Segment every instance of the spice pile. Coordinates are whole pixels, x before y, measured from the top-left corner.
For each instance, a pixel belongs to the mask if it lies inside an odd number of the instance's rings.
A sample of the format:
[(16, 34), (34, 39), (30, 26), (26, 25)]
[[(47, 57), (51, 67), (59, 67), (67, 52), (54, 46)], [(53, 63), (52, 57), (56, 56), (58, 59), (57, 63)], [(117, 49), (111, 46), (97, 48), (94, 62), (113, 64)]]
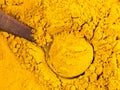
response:
[(0, 9), (11, 16), (33, 28), (33, 36), (37, 43), (31, 42), (24, 39), (7, 33), (0, 30), (0, 81), (1, 85), (0, 86), (1, 90), (12, 90), (14, 89), (19, 90), (23, 89), (24, 90), (81, 90), (119, 90), (120, 88), (120, 43), (120, 4), (119, 0), (51, 0), (0, 0)]

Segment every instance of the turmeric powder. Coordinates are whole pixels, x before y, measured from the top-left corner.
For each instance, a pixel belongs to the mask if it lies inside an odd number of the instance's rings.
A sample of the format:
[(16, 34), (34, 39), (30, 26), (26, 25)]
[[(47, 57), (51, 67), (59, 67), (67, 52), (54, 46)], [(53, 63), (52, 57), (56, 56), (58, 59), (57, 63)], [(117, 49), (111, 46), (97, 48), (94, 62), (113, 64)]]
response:
[[(91, 63), (93, 59), (93, 49), (91, 45), (83, 38), (81, 37), (82, 38), (77, 37), (72, 33), (67, 34), (66, 32), (66, 34), (58, 35), (55, 37), (54, 36), (54, 40), (49, 52), (49, 57), (51, 58), (47, 61), (49, 64), (49, 65), (53, 70), (54, 71), (59, 75), (63, 77), (70, 78), (75, 77), (81, 74), (88, 68)], [(71, 71), (72, 69), (72, 73)]]
[[(22, 38), (0, 31), (0, 72), (1, 70), (0, 77), (0, 86), (1, 90), (13, 90), (13, 89), (17, 90), (21, 89), (26, 90), (34, 89), (32, 90), (97, 90), (119, 90), (120, 88), (120, 54), (119, 47), (120, 41), (120, 4), (119, 0), (58, 0), (0, 0), (0, 8), (6, 13), (20, 21), (28, 25), (33, 28), (33, 36), (36, 41), (36, 43), (28, 41)], [(83, 50), (81, 53), (76, 53), (77, 49), (79, 51)], [(82, 59), (83, 56), (87, 59)], [(84, 50), (86, 48), (86, 53)], [(7, 53), (2, 53), (5, 51)], [(79, 64), (81, 60), (81, 64)]]

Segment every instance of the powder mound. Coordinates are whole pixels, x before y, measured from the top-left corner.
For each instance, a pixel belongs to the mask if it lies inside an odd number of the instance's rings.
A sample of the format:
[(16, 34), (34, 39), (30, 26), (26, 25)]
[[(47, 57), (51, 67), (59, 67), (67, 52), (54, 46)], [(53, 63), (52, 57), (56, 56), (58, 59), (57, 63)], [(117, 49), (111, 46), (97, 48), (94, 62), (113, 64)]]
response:
[(88, 68), (91, 63), (93, 59), (93, 48), (88, 41), (87, 42), (85, 38), (76, 37), (74, 34), (71, 34), (67, 35), (59, 35), (55, 37), (53, 43), (49, 52), (50, 57), (47, 62), (48, 62), (49, 65), (54, 72), (59, 75), (63, 77), (70, 78), (77, 76), (81, 74)]

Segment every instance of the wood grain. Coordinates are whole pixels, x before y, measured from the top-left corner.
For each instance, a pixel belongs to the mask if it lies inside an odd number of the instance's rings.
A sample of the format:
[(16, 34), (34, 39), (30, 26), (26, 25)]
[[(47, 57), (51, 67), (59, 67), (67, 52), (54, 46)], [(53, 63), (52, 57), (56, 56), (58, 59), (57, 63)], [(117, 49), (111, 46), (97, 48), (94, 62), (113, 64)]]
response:
[(32, 32), (30, 31), (33, 29), (28, 26), (22, 23), (10, 16), (6, 14), (0, 10), (0, 29), (2, 29), (2, 30), (15, 35), (19, 36), (31, 41), (34, 41), (33, 37), (31, 36)]

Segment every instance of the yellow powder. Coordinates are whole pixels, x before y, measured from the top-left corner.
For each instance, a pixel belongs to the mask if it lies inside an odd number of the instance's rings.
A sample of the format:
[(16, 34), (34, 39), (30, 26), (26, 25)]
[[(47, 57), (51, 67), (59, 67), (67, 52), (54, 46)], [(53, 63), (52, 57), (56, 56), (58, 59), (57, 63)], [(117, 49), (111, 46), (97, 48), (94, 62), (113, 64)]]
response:
[[(21, 89), (26, 90), (97, 90), (120, 90), (120, 45), (120, 4), (119, 0), (0, 0), (0, 8), (6, 13), (20, 21), (28, 25), (33, 28), (33, 36), (37, 43), (31, 42), (24, 39), (7, 33), (0, 30), (0, 90), (17, 90)], [(75, 50), (80, 51), (85, 49), (86, 47), (86, 52), (76, 53)], [(63, 71), (59, 70), (63, 67)], [(68, 54), (68, 57), (65, 56)]]
[[(67, 34), (59, 35), (55, 36), (55, 38), (49, 52), (49, 55), (50, 59), (46, 61), (50, 64), (49, 65), (53, 70), (54, 72), (63, 77), (70, 78), (76, 77), (77, 76), (81, 74), (88, 68), (91, 63), (93, 59), (93, 49), (89, 42), (87, 42), (84, 38), (80, 37), (79, 38), (74, 35), (75, 34), (71, 33)], [(72, 69), (72, 73), (71, 71)]]
[(0, 35), (0, 48), (1, 46), (0, 51), (0, 89), (3, 90), (22, 90), (20, 89), (25, 90), (32, 90), (34, 88), (36, 90), (40, 90), (37, 88), (43, 88), (42, 85), (38, 84), (34, 77), (34, 75), (26, 70), (23, 70), (20, 65), (18, 61), (17, 63), (17, 59), (14, 55), (9, 48), (7, 44), (7, 42), (4, 37)]

